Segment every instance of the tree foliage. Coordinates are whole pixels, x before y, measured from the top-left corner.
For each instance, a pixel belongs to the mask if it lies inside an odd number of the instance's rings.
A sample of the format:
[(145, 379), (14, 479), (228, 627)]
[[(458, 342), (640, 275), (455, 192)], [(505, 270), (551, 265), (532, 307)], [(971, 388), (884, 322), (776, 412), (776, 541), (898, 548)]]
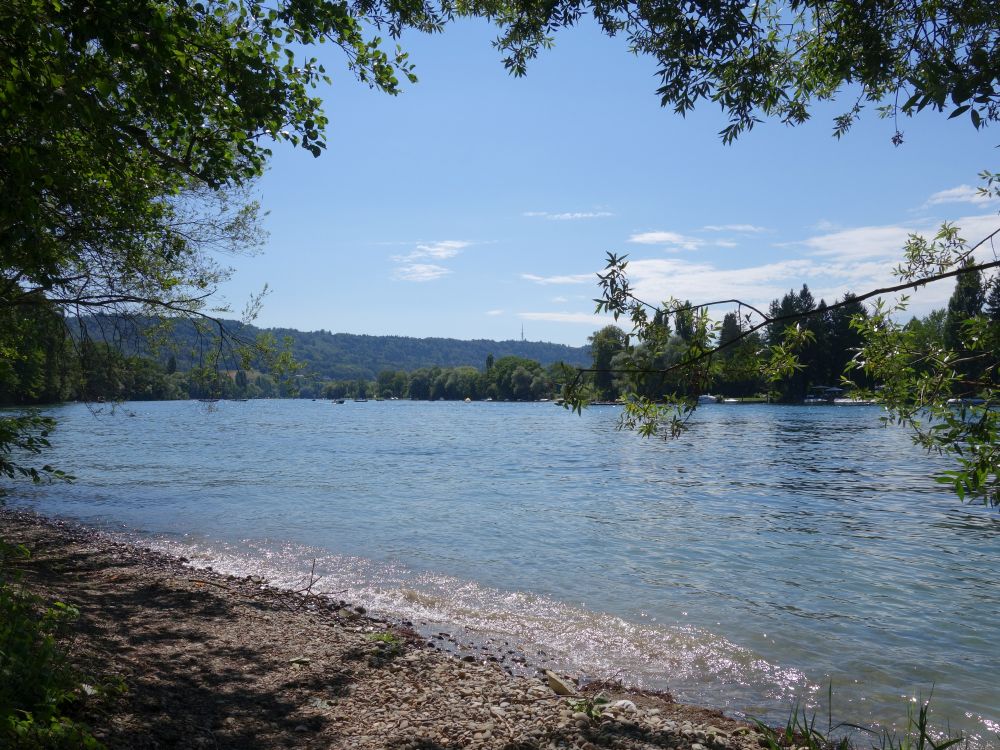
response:
[[(422, 367), (486, 366), (490, 370), (490, 357), (516, 356), (536, 360), (545, 366), (561, 361), (574, 365), (586, 365), (590, 357), (588, 348), (543, 342), (514, 340), (497, 341), (484, 339), (472, 340), (365, 335), (279, 328), (265, 329), (235, 320), (221, 319), (225, 328), (237, 339), (256, 341), (268, 332), (280, 340), (290, 340), (290, 354), (305, 366), (306, 371), (321, 378), (338, 380), (373, 379), (383, 370), (399, 370), (412, 371)], [(117, 329), (130, 334), (119, 341), (118, 346), (127, 354), (153, 356), (166, 367), (173, 358), (175, 369), (186, 370), (211, 364), (215, 358), (211, 340), (207, 341), (193, 322), (178, 322), (160, 338), (158, 347), (150, 347), (144, 330), (156, 328), (158, 320), (150, 318), (128, 328), (123, 327), (120, 321), (108, 316), (89, 316), (79, 321), (90, 339), (105, 339), (109, 332)], [(268, 369), (268, 361), (252, 355), (249, 366), (264, 370)], [(238, 359), (221, 358), (220, 364), (234, 370), (240, 364)]]
[(99, 710), (106, 707), (106, 699), (124, 689), (123, 684), (109, 679), (96, 680), (79, 672), (71, 663), (72, 639), (71, 625), (79, 615), (77, 607), (58, 601), (48, 602), (28, 591), (20, 565), (30, 555), (25, 547), (0, 540), (0, 673), (4, 679), (0, 681), (0, 746), (14, 750), (103, 750), (104, 746), (91, 732), (86, 723)]
[[(308, 54), (309, 46), (324, 43), (339, 48), (348, 69), (364, 83), (393, 95), (414, 74), (405, 54), (386, 45), (377, 33), (382, 28), (397, 36), (404, 27), (436, 30), (442, 21), (427, 5), (393, 1), (350, 4), (315, 0), (198, 0), (11, 0), (0, 5), (0, 195), (0, 317), (20, 322), (5, 328), (0, 347), (17, 349), (21, 383), (34, 361), (28, 343), (17, 338), (22, 323), (42, 315), (73, 316), (94, 312), (136, 315), (204, 316), (208, 298), (229, 270), (215, 259), (218, 252), (254, 252), (262, 241), (251, 183), (262, 173), (274, 142), (289, 142), (319, 156), (325, 146), (325, 116), (313, 89), (328, 78), (322, 65)], [(3, 441), (0, 452), (6, 456), (14, 445)]]
[[(951, 456), (955, 467), (939, 476), (959, 497), (1000, 507), (1000, 327), (989, 301), (1000, 282), (1000, 260), (975, 260), (975, 253), (990, 237), (974, 245), (968, 244), (947, 224), (933, 240), (913, 235), (905, 248), (907, 260), (897, 271), (901, 284), (817, 305), (806, 286), (773, 302), (766, 313), (737, 299), (708, 302), (736, 306), (719, 327), (708, 324), (703, 306), (695, 313), (702, 322), (689, 342), (678, 336), (664, 340), (657, 321), (677, 312), (697, 309), (672, 299), (655, 306), (634, 296), (628, 277), (626, 257), (609, 254), (606, 271), (598, 276), (603, 291), (596, 308), (632, 323), (622, 355), (618, 382), (627, 383), (621, 426), (637, 430), (645, 436), (677, 437), (684, 429), (713, 373), (726, 372), (739, 355), (744, 372), (755, 372), (786, 400), (796, 400), (817, 380), (835, 376), (862, 397), (876, 399), (886, 407), (885, 422), (910, 427), (916, 443), (927, 450)], [(938, 311), (922, 321), (897, 322), (908, 303), (905, 296), (887, 304), (887, 295), (947, 279), (957, 280), (947, 311)], [(579, 410), (589, 397), (581, 370), (563, 392), (568, 406)], [(991, 271), (987, 298), (979, 273)], [(997, 178), (990, 176), (987, 188), (997, 194)], [(650, 382), (658, 383), (655, 392), (644, 386)]]
[(242, 190), (261, 174), (275, 142), (287, 141), (319, 155), (325, 146), (325, 117), (313, 89), (328, 77), (317, 60), (300, 52), (319, 42), (336, 45), (359, 80), (391, 94), (399, 91), (400, 77), (414, 77), (404, 52), (386, 52), (381, 38), (365, 30), (373, 26), (437, 28), (439, 21), (420, 4), (366, 3), (361, 7), (311, 0), (266, 3), (255, 0), (145, 0), (60, 2), (56, 0), (11, 0), (0, 8), (0, 188), (6, 199), (0, 205), (0, 307), (32, 304), (39, 293), (59, 304), (106, 311), (112, 308), (195, 313), (225, 273), (208, 255), (215, 250), (247, 251), (260, 243), (255, 204)]
[(626, 335), (618, 326), (607, 326), (591, 335), (588, 340), (590, 344), (593, 363), (593, 385), (599, 398), (609, 399), (615, 396), (613, 385), (613, 366), (617, 364), (615, 360), (616, 356), (624, 350), (626, 345)]
[[(967, 116), (976, 128), (1000, 116), (1000, 90), (996, 79), (1000, 66), (1000, 8), (993, 2), (960, 0), (872, 0), (862, 3), (851, 0), (674, 0), (666, 3), (637, 0), (565, 0), (544, 3), (527, 0), (467, 0), (459, 6), (466, 14), (490, 16), (502, 29), (495, 45), (504, 53), (506, 67), (520, 76), (540, 50), (552, 44), (554, 33), (592, 15), (608, 35), (625, 35), (633, 52), (652, 56), (658, 64), (660, 102), (683, 115), (705, 100), (719, 104), (730, 120), (720, 134), (727, 143), (766, 118), (795, 126), (809, 119), (813, 105), (845, 92), (851, 103), (833, 122), (838, 137), (852, 125), (866, 104), (875, 104), (885, 116), (911, 115), (924, 110), (947, 111), (952, 117)], [(897, 126), (892, 137), (897, 144), (903, 137)]]
[(872, 315), (866, 319), (857, 318), (854, 322), (865, 343), (852, 367), (879, 384), (878, 399), (886, 408), (885, 422), (910, 427), (916, 443), (930, 452), (951, 456), (955, 466), (938, 477), (962, 499), (977, 500), (1000, 507), (1000, 366), (998, 325), (979, 313), (968, 318), (961, 327), (957, 352), (942, 340), (916, 335), (912, 327), (900, 325), (895, 317), (907, 307), (904, 299), (891, 304), (877, 304)]
[(985, 292), (983, 288), (981, 273), (970, 260), (966, 259), (962, 267), (969, 270), (957, 278), (955, 289), (948, 302), (947, 313), (944, 330), (944, 340), (946, 345), (953, 349), (958, 349), (962, 347), (963, 340), (962, 329), (968, 319), (981, 313), (985, 300)]

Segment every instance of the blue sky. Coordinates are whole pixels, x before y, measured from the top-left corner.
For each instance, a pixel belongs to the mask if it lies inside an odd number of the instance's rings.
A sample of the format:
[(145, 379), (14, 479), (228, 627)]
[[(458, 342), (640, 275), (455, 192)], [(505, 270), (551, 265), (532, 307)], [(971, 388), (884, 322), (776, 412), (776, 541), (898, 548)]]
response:
[[(999, 224), (996, 205), (976, 199), (977, 173), (993, 165), (995, 139), (990, 131), (975, 132), (967, 120), (929, 114), (900, 122), (907, 142), (892, 147), (893, 124), (870, 113), (840, 142), (831, 136), (833, 117), (848, 105), (818, 107), (811, 122), (795, 129), (767, 122), (727, 147), (716, 135), (727, 122), (717, 107), (706, 102), (684, 119), (658, 105), (654, 61), (629, 54), (624, 39), (607, 39), (590, 23), (561, 34), (519, 80), (508, 75), (490, 42), (496, 33), (484, 23), (462, 22), (435, 36), (412, 35), (402, 39), (421, 80), (393, 98), (354, 82), (334, 49), (318, 51), (335, 81), (321, 92), (330, 121), (327, 152), (317, 160), (303, 151), (280, 147), (259, 187), (269, 238), (263, 255), (224, 259), (236, 272), (221, 294), (236, 310), (267, 282), (271, 290), (257, 324), (336, 332), (502, 339), (524, 337), (578, 345), (605, 322), (593, 315), (596, 278), (608, 251), (629, 254), (636, 289), (644, 299), (684, 298), (695, 302), (734, 296), (760, 305), (803, 283), (829, 302), (847, 290), (859, 292), (889, 283), (908, 232), (933, 230), (942, 220), (956, 220), (968, 240), (978, 240)], [(911, 310), (920, 314), (945, 303), (953, 288), (946, 281), (917, 295)]]

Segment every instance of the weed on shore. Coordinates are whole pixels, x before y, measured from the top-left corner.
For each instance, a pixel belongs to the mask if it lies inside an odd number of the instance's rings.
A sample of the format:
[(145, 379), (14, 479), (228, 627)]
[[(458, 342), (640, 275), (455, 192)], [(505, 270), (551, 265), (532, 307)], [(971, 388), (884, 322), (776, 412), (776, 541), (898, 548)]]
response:
[(850, 723), (832, 724), (832, 704), (833, 694), (832, 685), (828, 690), (828, 708), (827, 727), (825, 733), (816, 727), (816, 713), (810, 715), (798, 702), (793, 706), (784, 728), (773, 728), (757, 718), (752, 719), (760, 733), (767, 750), (786, 750), (791, 747), (800, 750), (858, 750), (862, 745), (861, 738), (865, 737), (872, 750), (945, 750), (959, 744), (967, 748), (969, 743), (965, 736), (942, 736), (933, 730), (929, 722), (930, 699), (919, 703), (919, 710), (914, 713), (913, 704), (908, 706), (906, 722), (902, 730), (882, 728), (877, 730)]
[(0, 541), (0, 746), (14, 750), (60, 750), (67, 749), (100, 750), (103, 746), (77, 717), (84, 705), (121, 686), (114, 685), (96, 686), (71, 667), (60, 644), (79, 614), (76, 608), (58, 601), (47, 603), (26, 588), (17, 564), (29, 557), (28, 548)]

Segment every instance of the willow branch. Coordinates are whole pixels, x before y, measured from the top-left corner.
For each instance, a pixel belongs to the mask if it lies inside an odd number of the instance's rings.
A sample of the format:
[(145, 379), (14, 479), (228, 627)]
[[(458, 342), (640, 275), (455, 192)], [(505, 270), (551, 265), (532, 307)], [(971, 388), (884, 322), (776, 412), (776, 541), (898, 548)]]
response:
[[(648, 371), (643, 371), (632, 369), (613, 369), (600, 371), (610, 373), (633, 372), (652, 372), (664, 374), (689, 367), (712, 357), (717, 353), (735, 345), (766, 326), (778, 323), (789, 323), (814, 317), (821, 312), (827, 312), (856, 304), (875, 297), (916, 288), (931, 283), (973, 272), (1000, 267), (1000, 259), (994, 261), (970, 265), (891, 286), (878, 288), (857, 296), (847, 297), (822, 309), (815, 308), (811, 310), (772, 317), (761, 314), (763, 321), (754, 325), (728, 341), (700, 353), (691, 359), (680, 362), (663, 369)], [(969, 249), (965, 257), (978, 248), (1000, 234), (1000, 226)], [(739, 300), (728, 300), (739, 304)], [(707, 306), (699, 305), (688, 309)]]

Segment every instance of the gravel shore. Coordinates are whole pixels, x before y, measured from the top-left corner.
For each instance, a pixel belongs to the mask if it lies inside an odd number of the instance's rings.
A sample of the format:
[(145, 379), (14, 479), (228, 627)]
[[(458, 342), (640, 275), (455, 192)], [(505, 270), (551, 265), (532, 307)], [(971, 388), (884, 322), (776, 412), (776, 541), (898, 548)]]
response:
[(509, 674), (498, 661), (456, 657), (402, 625), (377, 619), (347, 602), (277, 590), (258, 578), (234, 578), (191, 568), (181, 560), (117, 541), (98, 532), (20, 512), (0, 508), (0, 538), (29, 547), (33, 557), (23, 566), (26, 580), (37, 594), (78, 606), (81, 613), (68, 647), (73, 661), (94, 678), (120, 678), (128, 690), (85, 719), (109, 748), (408, 748), (430, 750), (453, 748), (674, 748), (678, 750), (744, 750), (761, 747), (758, 731), (711, 710), (677, 704), (668, 696), (593, 685), (581, 691), (570, 681), (555, 675), (519, 676)]

